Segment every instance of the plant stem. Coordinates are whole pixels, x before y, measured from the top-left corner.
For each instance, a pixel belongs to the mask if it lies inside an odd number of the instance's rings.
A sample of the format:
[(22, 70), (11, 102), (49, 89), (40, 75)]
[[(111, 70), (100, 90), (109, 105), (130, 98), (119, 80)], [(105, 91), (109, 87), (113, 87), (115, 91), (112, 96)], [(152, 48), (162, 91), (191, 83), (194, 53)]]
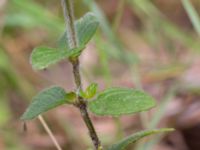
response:
[[(71, 1), (72, 0), (61, 0), (64, 15), (67, 28), (68, 38), (66, 42), (69, 42), (70, 44), (70, 48), (74, 48), (78, 47), (75, 29), (74, 22), (73, 7)], [(82, 97), (78, 96), (77, 99), (77, 103), (76, 105), (79, 109), (81, 113), (81, 115), (88, 129), (91, 139), (96, 150), (102, 150), (102, 148), (101, 144), (94, 127), (89, 115), (87, 108), (87, 103)], [(77, 58), (73, 58), (75, 59), (70, 59), (71, 63), (73, 67), (73, 73), (77, 92), (79, 92), (79, 90), (82, 90), (82, 85), (80, 71), (79, 63), (79, 59)]]
[[(90, 136), (94, 145), (97, 150), (100, 150), (101, 146), (101, 144), (94, 127), (88, 113), (87, 108), (87, 104), (86, 102), (82, 97), (78, 96), (78, 103), (77, 105), (81, 113), (83, 119), (89, 131)], [(82, 90), (81, 76), (80, 75), (79, 63), (78, 58), (76, 61), (72, 62), (73, 67), (73, 71), (76, 85), (77, 89), (78, 90)]]
[(74, 14), (72, 5), (71, 0), (61, 0), (61, 4), (63, 9), (63, 12), (65, 20), (66, 25), (67, 35), (68, 36), (66, 40), (67, 44), (68, 42), (71, 49), (72, 47), (72, 49), (76, 47), (77, 47), (76, 32), (75, 33), (74, 21), (74, 17), (73, 13)]
[(58, 150), (62, 150), (61, 146), (59, 145), (57, 140), (56, 139), (54, 135), (48, 126), (44, 119), (40, 114), (38, 117), (38, 118), (41, 123), (46, 131), (53, 142), (55, 146), (57, 149)]

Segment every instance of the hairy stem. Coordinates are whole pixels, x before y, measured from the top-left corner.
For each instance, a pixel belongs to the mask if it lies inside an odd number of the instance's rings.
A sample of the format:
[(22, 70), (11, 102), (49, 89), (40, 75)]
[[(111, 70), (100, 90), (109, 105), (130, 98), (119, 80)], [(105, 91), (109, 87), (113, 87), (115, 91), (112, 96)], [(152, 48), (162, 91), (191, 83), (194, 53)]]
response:
[(63, 12), (65, 20), (67, 32), (69, 34), (67, 34), (68, 36), (66, 40), (67, 44), (68, 42), (70, 46), (70, 48), (74, 48), (77, 47), (76, 32), (75, 33), (74, 20), (73, 9), (72, 5), (71, 0), (61, 0), (61, 4), (63, 9)]
[[(64, 15), (65, 19), (68, 36), (67, 38), (68, 38), (66, 42), (69, 42), (70, 44), (70, 48), (75, 48), (78, 46), (77, 41), (75, 28), (74, 23), (73, 7), (71, 1), (72, 0), (61, 0)], [(82, 97), (78, 96), (76, 105), (79, 109), (81, 113), (81, 115), (88, 129), (91, 139), (96, 150), (102, 150), (102, 148), (101, 144), (94, 127), (89, 115), (87, 108), (87, 103)], [(79, 63), (79, 59), (77, 58), (73, 59), (70, 59), (71, 63), (73, 67), (73, 73), (77, 91), (78, 92), (80, 91), (78, 90), (82, 90), (82, 85), (80, 71)]]
[[(100, 141), (98, 137), (94, 127), (88, 113), (87, 108), (87, 104), (86, 102), (82, 97), (78, 96), (78, 103), (77, 105), (80, 110), (82, 117), (89, 131), (89, 133), (95, 148), (97, 149), (95, 150), (100, 150), (102, 146), (101, 145)], [(76, 85), (77, 89), (77, 90), (81, 90), (82, 88), (81, 78), (80, 74), (79, 63), (78, 58), (77, 60), (72, 62), (73, 67), (73, 71)]]

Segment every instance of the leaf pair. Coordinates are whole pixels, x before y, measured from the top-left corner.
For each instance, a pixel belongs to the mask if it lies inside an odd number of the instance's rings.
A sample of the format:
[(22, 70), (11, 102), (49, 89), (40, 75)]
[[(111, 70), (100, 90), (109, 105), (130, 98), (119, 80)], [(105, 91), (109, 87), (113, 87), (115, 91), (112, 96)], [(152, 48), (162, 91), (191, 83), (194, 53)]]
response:
[(31, 63), (34, 69), (39, 70), (47, 68), (49, 65), (54, 64), (61, 60), (65, 58), (75, 57), (79, 56), (86, 45), (92, 37), (97, 29), (99, 23), (95, 16), (91, 13), (87, 13), (86, 15), (75, 22), (75, 26), (76, 34), (78, 42), (78, 47), (71, 49), (69, 45), (70, 45), (68, 38), (67, 32), (65, 32), (63, 36), (59, 39), (58, 44), (58, 50), (57, 48), (39, 47), (34, 49), (31, 56)]
[[(155, 102), (151, 96), (142, 91), (124, 88), (110, 88), (100, 93), (95, 100), (89, 101), (89, 103), (88, 103), (90, 111), (97, 115), (106, 115), (117, 116), (134, 113), (144, 111), (149, 109), (155, 106)], [(26, 120), (28, 119), (32, 119), (38, 115), (58, 106), (66, 103), (70, 103), (77, 96), (73, 94), (75, 93), (69, 92), (71, 93), (66, 93), (64, 89), (59, 87), (52, 87), (41, 92), (36, 96), (33, 99), (33, 103), (29, 106), (27, 110), (24, 114), (22, 118), (22, 119)], [(84, 94), (85, 97), (89, 98), (93, 97), (96, 92), (96, 89), (97, 85), (95, 84), (91, 84), (86, 90)]]
[[(95, 100), (89, 102), (89, 109), (94, 113), (98, 115), (109, 115), (116, 116), (143, 111), (152, 108), (155, 104), (154, 99), (143, 91), (134, 90), (125, 88), (111, 88), (106, 90), (99, 94)], [(21, 118), (23, 120), (28, 120), (32, 119), (36, 117), (40, 114), (45, 112), (49, 110), (64, 104), (71, 103), (76, 97), (75, 92), (66, 93), (64, 89), (60, 87), (52, 87), (41, 92), (33, 98), (33, 101)], [(134, 143), (140, 139), (146, 136), (157, 133), (173, 131), (173, 129), (161, 129), (155, 130), (148, 130), (136, 133), (122, 140), (108, 148), (107, 150), (124, 150), (129, 144)], [(97, 85), (92, 83), (86, 90), (87, 95), (91, 96), (91, 94), (96, 93), (96, 89)]]

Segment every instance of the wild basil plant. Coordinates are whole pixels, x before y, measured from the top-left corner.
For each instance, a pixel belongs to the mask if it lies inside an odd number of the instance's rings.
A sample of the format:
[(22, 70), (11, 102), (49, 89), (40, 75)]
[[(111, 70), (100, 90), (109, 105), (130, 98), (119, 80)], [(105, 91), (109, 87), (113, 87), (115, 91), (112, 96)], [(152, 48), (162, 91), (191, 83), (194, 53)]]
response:
[[(128, 114), (132, 114), (148, 110), (155, 106), (155, 102), (153, 98), (147, 93), (143, 91), (134, 89), (118, 87), (114, 87), (106, 89), (102, 92), (96, 93), (98, 85), (94, 83), (90, 84), (85, 90), (82, 87), (81, 76), (79, 66), (79, 57), (82, 53), (94, 34), (97, 29), (100, 22), (93, 13), (88, 13), (78, 20), (74, 20), (73, 8), (72, 4), (70, 0), (61, 0), (64, 15), (66, 24), (66, 31), (63, 35), (58, 42), (58, 47), (54, 48), (46, 47), (47, 46), (36, 47), (33, 51), (31, 55), (31, 62), (32, 66), (35, 70), (39, 70), (44, 69), (64, 59), (68, 59), (72, 65), (73, 71), (74, 81), (76, 85), (76, 91), (65, 91), (62, 87), (56, 86), (48, 88), (42, 91), (37, 95), (33, 99), (33, 101), (22, 116), (21, 119), (25, 121), (33, 119), (37, 117), (47, 111), (64, 104), (72, 105), (80, 110), (80, 113), (88, 129), (89, 133), (91, 139), (95, 150), (101, 150), (105, 149), (102, 144), (99, 138), (91, 120), (88, 111), (100, 116), (114, 116), (114, 117)], [(154, 129), (152, 130), (147, 130), (136, 133), (125, 138), (111, 146), (106, 149), (109, 150), (124, 150), (130, 144), (135, 142), (145, 136), (157, 133), (171, 131), (174, 129)]]

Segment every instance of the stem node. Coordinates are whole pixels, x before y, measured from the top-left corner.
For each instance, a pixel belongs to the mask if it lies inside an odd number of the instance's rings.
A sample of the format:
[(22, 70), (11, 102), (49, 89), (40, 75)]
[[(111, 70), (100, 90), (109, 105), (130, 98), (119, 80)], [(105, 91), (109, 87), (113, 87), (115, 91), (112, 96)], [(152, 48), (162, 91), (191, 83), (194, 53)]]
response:
[[(70, 48), (75, 48), (79, 45), (77, 45), (77, 41), (74, 23), (74, 18), (73, 9), (72, 5), (71, 0), (61, 0), (61, 3), (63, 8), (64, 18), (65, 16), (66, 27), (68, 34), (68, 39), (66, 39), (66, 42), (70, 43)], [(87, 103), (82, 97), (78, 96), (77, 97), (77, 103), (76, 105), (79, 109), (82, 117), (88, 129), (91, 139), (96, 150), (102, 150), (102, 148), (101, 144), (94, 127), (89, 115), (87, 108)], [(73, 69), (73, 73), (76, 86), (76, 90), (82, 90), (82, 85), (80, 72), (79, 63), (79, 59), (77, 58), (73, 59), (70, 59)]]

